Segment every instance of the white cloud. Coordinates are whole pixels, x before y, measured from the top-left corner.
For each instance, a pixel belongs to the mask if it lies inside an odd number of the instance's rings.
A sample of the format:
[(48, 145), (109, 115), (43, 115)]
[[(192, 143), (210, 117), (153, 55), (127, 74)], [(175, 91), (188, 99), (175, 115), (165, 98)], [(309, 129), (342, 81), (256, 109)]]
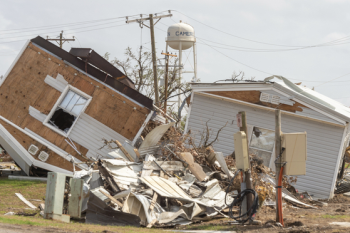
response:
[(8, 25), (9, 27), (12, 23), (13, 22), (7, 19), (2, 15), (0, 13), (0, 23), (1, 21), (0, 26), (0, 30), (3, 30), (8, 29)]

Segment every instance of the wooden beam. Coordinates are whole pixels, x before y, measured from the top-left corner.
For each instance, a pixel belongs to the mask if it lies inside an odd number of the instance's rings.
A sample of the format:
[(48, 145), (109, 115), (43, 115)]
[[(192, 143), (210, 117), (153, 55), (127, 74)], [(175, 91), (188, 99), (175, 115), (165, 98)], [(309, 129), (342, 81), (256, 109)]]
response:
[(124, 205), (109, 194), (106, 192), (102, 190), (98, 190), (107, 197), (113, 202), (118, 205), (118, 206), (122, 208), (123, 206)]
[(132, 157), (126, 150), (118, 140), (115, 140), (115, 142), (124, 154), (129, 160), (129, 161), (133, 162), (135, 161)]

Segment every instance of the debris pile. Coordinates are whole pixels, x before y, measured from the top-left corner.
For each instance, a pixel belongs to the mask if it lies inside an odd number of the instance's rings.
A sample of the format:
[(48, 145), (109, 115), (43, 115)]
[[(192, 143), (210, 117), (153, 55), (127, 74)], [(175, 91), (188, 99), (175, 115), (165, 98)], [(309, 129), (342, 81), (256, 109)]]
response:
[[(84, 179), (83, 194), (81, 212), (86, 213), (86, 223), (105, 225), (125, 225), (154, 227), (161, 227), (190, 224), (196, 222), (226, 217), (233, 212), (239, 214), (240, 208), (236, 206), (228, 208), (241, 189), (240, 184), (242, 173), (236, 172), (235, 159), (231, 156), (224, 157), (223, 153), (214, 151), (212, 146), (213, 142), (209, 142), (209, 133), (204, 134), (200, 143), (195, 145), (194, 141), (188, 134), (184, 135), (174, 127), (174, 123), (160, 125), (154, 124), (150, 128), (146, 128), (141, 140), (133, 147), (127, 142), (121, 143), (117, 141), (105, 141), (107, 147), (118, 148), (108, 154), (115, 159), (103, 159), (91, 165), (90, 171), (78, 171), (74, 173), (74, 178)], [(265, 167), (258, 157), (251, 155), (253, 186), (259, 196), (259, 206), (269, 200), (274, 200), (274, 178), (272, 178), (270, 169)], [(290, 202), (300, 206), (315, 208), (298, 201), (288, 190), (283, 188), (283, 197)], [(69, 203), (67, 211), (63, 210), (63, 214), (69, 214)], [(291, 187), (286, 179), (284, 186)], [(69, 196), (66, 192), (65, 199)]]

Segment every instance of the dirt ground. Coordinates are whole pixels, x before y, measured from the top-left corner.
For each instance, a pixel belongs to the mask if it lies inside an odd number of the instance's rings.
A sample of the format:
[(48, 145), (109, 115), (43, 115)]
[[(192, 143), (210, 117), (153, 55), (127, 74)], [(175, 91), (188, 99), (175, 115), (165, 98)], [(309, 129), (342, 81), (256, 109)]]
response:
[(284, 209), (284, 217), (285, 227), (283, 228), (274, 225), (275, 213), (275, 209), (266, 206), (261, 208), (255, 218), (262, 224), (258, 225), (236, 225), (232, 224), (233, 219), (223, 218), (205, 222), (199, 222), (186, 226), (180, 226), (173, 228), (159, 228), (153, 229), (126, 227), (105, 227), (73, 222), (69, 224), (61, 223), (43, 219), (38, 213), (34, 217), (14, 216), (4, 216), (4, 214), (11, 211), (16, 213), (28, 211), (28, 207), (13, 194), (20, 191), (24, 197), (31, 201), (35, 206), (44, 203), (46, 184), (44, 183), (21, 181), (15, 181), (2, 178), (0, 181), (0, 233), (5, 232), (27, 232), (31, 231), (40, 232), (134, 232), (152, 232), (180, 230), (230, 231), (245, 232), (291, 232), (295, 233), (300, 232), (304, 233), (309, 232), (350, 232), (350, 228), (332, 225), (328, 224), (332, 222), (350, 222), (350, 197), (341, 194), (336, 196), (331, 200), (327, 201), (328, 205), (323, 207), (317, 207), (317, 209), (307, 209), (297, 208), (287, 204)]
[(328, 206), (321, 207), (317, 207), (317, 209), (307, 209), (297, 208), (290, 205), (285, 206), (283, 212), (285, 227), (283, 228), (274, 225), (274, 222), (276, 214), (275, 209), (270, 207), (264, 206), (259, 210), (255, 219), (262, 224), (259, 225), (236, 225), (232, 224), (232, 220), (225, 218), (212, 221), (193, 224), (185, 227), (179, 227), (179, 229), (196, 230), (214, 230), (229, 231), (227, 230), (242, 232), (291, 232), (295, 233), (320, 232), (350, 232), (350, 228), (333, 225), (329, 224), (333, 222), (350, 222), (350, 198), (341, 194), (335, 196), (332, 200), (328, 201)]

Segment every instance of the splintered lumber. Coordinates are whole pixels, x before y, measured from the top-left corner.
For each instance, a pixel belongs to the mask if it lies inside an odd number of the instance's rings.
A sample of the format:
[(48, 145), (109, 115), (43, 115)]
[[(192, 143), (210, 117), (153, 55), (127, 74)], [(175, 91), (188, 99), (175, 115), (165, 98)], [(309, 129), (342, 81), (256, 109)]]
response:
[(118, 140), (115, 140), (115, 142), (120, 149), (129, 160), (129, 161), (134, 162), (136, 161), (132, 158), (132, 157), (126, 150)]
[(157, 219), (154, 219), (145, 227), (150, 228), (157, 222)]
[(206, 152), (205, 156), (207, 161), (208, 161), (209, 164), (214, 164), (214, 163), (216, 160), (216, 155), (214, 150), (212, 146), (210, 146), (206, 148)]
[(138, 150), (139, 149), (134, 148), (134, 151), (136, 155), (138, 158), (139, 160), (140, 158), (140, 154)]
[(203, 181), (206, 177), (206, 175), (203, 170), (201, 166), (197, 163), (195, 163), (193, 157), (191, 153), (187, 152), (182, 152), (184, 153), (180, 153), (180, 155), (181, 159), (185, 161), (189, 166), (188, 167), (192, 173), (199, 181)]
[(122, 208), (123, 206), (124, 205), (109, 194), (102, 190), (98, 190), (107, 197), (113, 202), (118, 205), (118, 206)]
[(151, 212), (154, 208), (155, 203), (158, 197), (158, 194), (155, 192), (154, 192), (152, 200), (150, 206), (150, 208)]
[(15, 195), (27, 205), (31, 208), (34, 209), (38, 208), (32, 204), (32, 203), (27, 200), (26, 201), (26, 197), (25, 199), (22, 194), (18, 193), (15, 193)]

